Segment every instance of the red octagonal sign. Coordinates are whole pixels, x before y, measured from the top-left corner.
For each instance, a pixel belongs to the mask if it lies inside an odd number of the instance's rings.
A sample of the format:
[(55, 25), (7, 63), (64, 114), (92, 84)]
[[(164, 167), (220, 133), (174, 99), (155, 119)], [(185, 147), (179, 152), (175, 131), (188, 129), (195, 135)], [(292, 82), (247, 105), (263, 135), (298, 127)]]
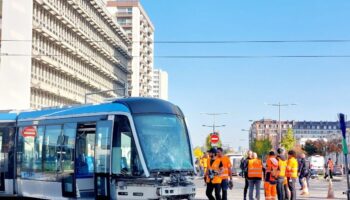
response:
[(219, 136), (215, 134), (212, 134), (211, 137), (211, 143), (213, 143), (214, 144), (219, 142)]

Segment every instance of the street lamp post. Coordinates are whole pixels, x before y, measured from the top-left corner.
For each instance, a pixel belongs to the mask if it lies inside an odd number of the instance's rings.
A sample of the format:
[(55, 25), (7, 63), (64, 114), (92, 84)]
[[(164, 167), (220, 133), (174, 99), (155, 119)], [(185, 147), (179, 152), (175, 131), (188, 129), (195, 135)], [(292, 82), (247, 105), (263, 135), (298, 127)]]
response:
[(224, 127), (227, 125), (216, 125), (216, 116), (221, 115), (228, 114), (226, 113), (200, 113), (203, 114), (209, 115), (213, 116), (213, 124), (211, 125), (201, 125), (204, 127), (212, 127), (212, 130), (214, 134), (216, 130), (216, 127)]
[(279, 125), (278, 125), (279, 127), (278, 140), (275, 141), (279, 142), (280, 145), (282, 141), (282, 135), (281, 120), (281, 107), (294, 106), (298, 105), (293, 103), (291, 104), (281, 104), (280, 102), (276, 104), (266, 104), (270, 106), (278, 107), (279, 117)]
[(241, 129), (241, 131), (248, 132), (249, 132), (249, 137), (248, 135), (249, 139), (248, 141), (249, 143), (249, 148), (251, 151), (252, 147), (252, 140), (251, 142), (252, 138), (252, 134), (250, 130), (245, 129)]

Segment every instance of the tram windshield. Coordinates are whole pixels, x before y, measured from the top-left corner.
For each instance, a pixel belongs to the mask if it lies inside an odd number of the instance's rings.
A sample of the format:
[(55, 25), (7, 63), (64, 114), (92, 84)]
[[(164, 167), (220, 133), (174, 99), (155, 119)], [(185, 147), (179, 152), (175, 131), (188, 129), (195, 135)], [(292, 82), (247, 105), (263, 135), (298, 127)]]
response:
[(138, 115), (134, 116), (135, 125), (136, 127), (140, 142), (147, 165), (150, 172), (173, 171), (188, 171), (193, 170), (189, 139), (188, 136), (183, 118), (175, 115), (165, 114), (154, 114), (150, 115)]

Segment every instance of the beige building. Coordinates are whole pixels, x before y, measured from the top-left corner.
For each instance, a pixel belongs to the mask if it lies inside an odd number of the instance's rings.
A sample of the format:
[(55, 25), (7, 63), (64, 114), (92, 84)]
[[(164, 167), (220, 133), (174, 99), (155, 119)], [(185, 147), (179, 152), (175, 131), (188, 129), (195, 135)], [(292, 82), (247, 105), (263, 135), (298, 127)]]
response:
[(133, 58), (131, 62), (131, 69), (132, 73), (129, 77), (129, 81), (130, 85), (129, 91), (131, 96), (139, 96), (152, 97), (153, 85), (152, 79), (153, 71), (153, 60), (154, 56), (153, 52), (154, 46), (153, 42), (154, 36), (154, 27), (150, 19), (140, 3), (140, 0), (121, 0), (111, 1), (111, 0), (107, 2), (108, 9), (115, 17), (117, 21), (124, 29), (128, 36), (132, 41), (132, 45), (130, 49)]
[(282, 137), (287, 133), (288, 128), (292, 128), (294, 123), (294, 121), (281, 121), (280, 124), (278, 120), (265, 119), (261, 119), (263, 120), (255, 121), (253, 122), (250, 129), (249, 140), (249, 144), (251, 144), (254, 140), (258, 139), (259, 140), (264, 139), (268, 139), (270, 140), (273, 147), (274, 148), (275, 148), (279, 147), (280, 143), (278, 142), (280, 141), (279, 136), (279, 132), (281, 129)]
[(167, 100), (168, 100), (168, 74), (166, 71), (159, 69), (154, 69), (153, 72), (153, 97), (162, 99)]
[(1, 2), (2, 15), (1, 20), (1, 36), (2, 42), (1, 46), (0, 91), (3, 96), (0, 100), (0, 109), (8, 109), (37, 108), (41, 107), (84, 103), (86, 93), (114, 89), (114, 91), (88, 96), (88, 103), (101, 102), (105, 98), (125, 95), (121, 88), (127, 87), (127, 77), (130, 72), (128, 67), (131, 57), (128, 50), (131, 43), (123, 29), (119, 26), (108, 12), (102, 0), (76, 0), (72, 1), (58, 0), (7, 0)]

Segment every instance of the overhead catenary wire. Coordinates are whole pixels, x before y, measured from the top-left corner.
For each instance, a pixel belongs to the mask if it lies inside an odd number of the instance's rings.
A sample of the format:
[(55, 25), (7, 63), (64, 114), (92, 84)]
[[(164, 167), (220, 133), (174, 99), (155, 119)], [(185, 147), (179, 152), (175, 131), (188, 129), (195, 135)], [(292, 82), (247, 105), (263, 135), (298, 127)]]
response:
[[(350, 43), (350, 39), (309, 39), (307, 40), (166, 40), (144, 41), (131, 41), (134, 43), (144, 43), (165, 44), (224, 44), (245, 43)], [(23, 39), (2, 39), (0, 42), (32, 42), (39, 41), (41, 40)], [(82, 42), (82, 40), (55, 40), (58, 42)], [(106, 43), (109, 41), (101, 40), (97, 40), (89, 39), (84, 41), (89, 42), (101, 42)]]
[[(343, 54), (345, 55), (164, 55), (154, 56), (155, 58), (170, 59), (253, 59), (274, 58), (350, 58), (350, 53), (349, 55)], [(55, 57), (66, 56), (68, 55), (47, 54), (17, 54), (1, 53), (0, 56), (3, 57), (41, 57), (39, 56), (48, 57)], [(88, 56), (91, 57), (99, 57), (97, 56)], [(141, 56), (132, 56), (135, 57), (143, 57)]]

